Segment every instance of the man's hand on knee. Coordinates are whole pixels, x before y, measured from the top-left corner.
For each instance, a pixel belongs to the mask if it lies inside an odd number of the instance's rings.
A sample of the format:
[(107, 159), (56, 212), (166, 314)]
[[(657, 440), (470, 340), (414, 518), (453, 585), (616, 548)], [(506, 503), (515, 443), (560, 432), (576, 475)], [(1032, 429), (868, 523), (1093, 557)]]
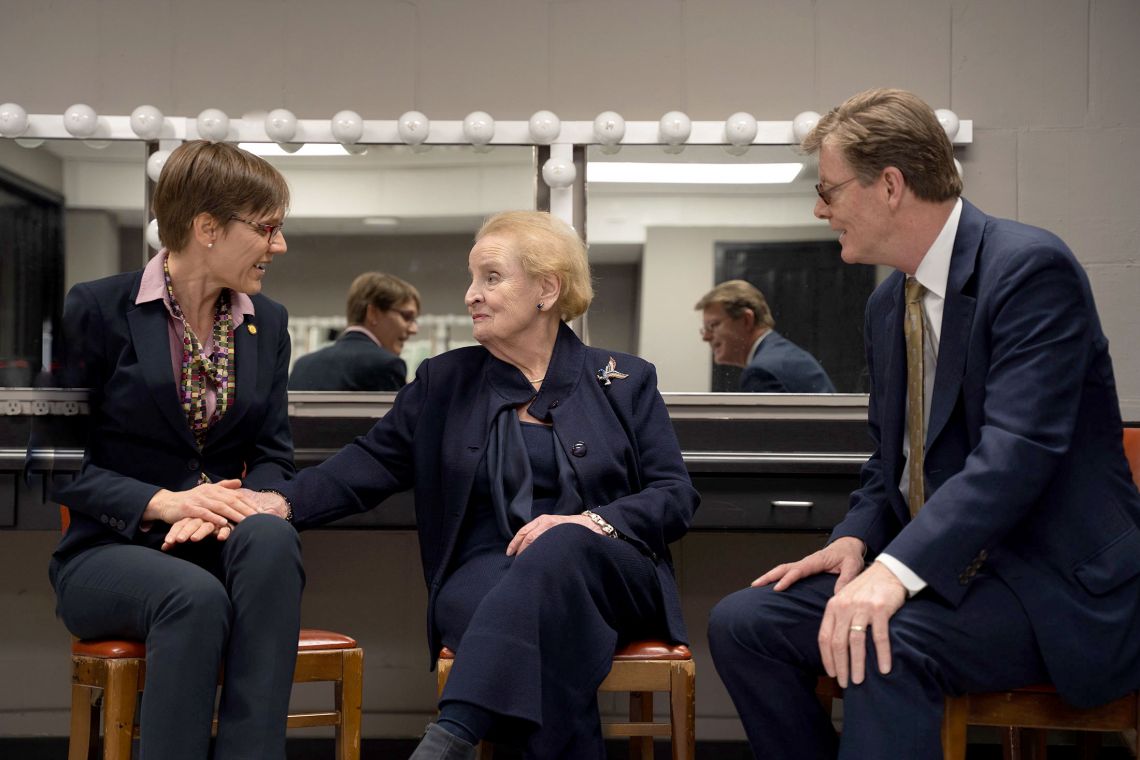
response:
[(880, 673), (890, 673), (891, 661), (889, 637), (889, 620), (902, 606), (908, 597), (906, 588), (885, 565), (873, 563), (867, 570), (837, 591), (826, 607), (819, 632), (818, 641), (823, 664), (828, 675), (836, 677), (841, 687), (846, 688), (849, 683), (861, 684), (865, 677), (866, 639), (869, 633), (873, 640)]
[(795, 562), (778, 565), (753, 581), (750, 586), (756, 587), (774, 583), (773, 590), (782, 591), (804, 578), (821, 573), (831, 573), (839, 576), (836, 582), (836, 589), (841, 588), (857, 576), (863, 569), (863, 558), (866, 550), (865, 545), (861, 540), (851, 537), (843, 537), (829, 544), (822, 549)]

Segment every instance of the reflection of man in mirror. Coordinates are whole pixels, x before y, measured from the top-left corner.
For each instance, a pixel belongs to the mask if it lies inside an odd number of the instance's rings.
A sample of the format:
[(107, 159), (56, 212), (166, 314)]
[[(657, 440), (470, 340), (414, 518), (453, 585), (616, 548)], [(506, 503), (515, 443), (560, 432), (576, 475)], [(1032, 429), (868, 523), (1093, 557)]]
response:
[(695, 309), (703, 311), (702, 338), (710, 344), (715, 364), (744, 367), (740, 382), (740, 391), (747, 392), (792, 393), (835, 393), (835, 388), (822, 366), (812, 355), (775, 331), (775, 323), (764, 295), (751, 284), (743, 280), (730, 280), (717, 285), (696, 304)]
[[(870, 373), (869, 432), (874, 445), (845, 515), (823, 549), (797, 561), (779, 565), (720, 602), (710, 615), (709, 638), (713, 658), (741, 715), (757, 758), (939, 758), (945, 694), (997, 692), (1051, 682), (1064, 700), (1081, 708), (1103, 703), (1140, 687), (1140, 500), (1123, 451), (1121, 418), (1112, 365), (1086, 273), (1063, 241), (1043, 229), (989, 216), (965, 200), (950, 141), (933, 110), (910, 92), (874, 89), (855, 96), (820, 119), (802, 149), (820, 156), (815, 213), (839, 233), (842, 260), (894, 268), (868, 300), (864, 333)], [(817, 675), (827, 672), (844, 688), (844, 726), (840, 737), (813, 694)]]
[(297, 360), (289, 379), (289, 390), (366, 391), (395, 391), (406, 385), (407, 371), (405, 363), (399, 356), (407, 340), (418, 332), (417, 321), (420, 310), (420, 294), (414, 286), (393, 275), (377, 272), (368, 272), (358, 276), (350, 286), (347, 301), (347, 318), (349, 325), (333, 344), (301, 357)]

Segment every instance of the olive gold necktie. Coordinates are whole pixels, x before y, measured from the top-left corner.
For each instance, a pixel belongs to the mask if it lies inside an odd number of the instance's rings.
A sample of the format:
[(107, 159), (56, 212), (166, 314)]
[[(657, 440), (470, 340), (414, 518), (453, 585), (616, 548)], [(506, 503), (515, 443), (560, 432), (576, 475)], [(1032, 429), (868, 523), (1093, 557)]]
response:
[(924, 482), (924, 449), (925, 441), (924, 408), (924, 323), (922, 307), (922, 298), (927, 289), (913, 277), (907, 277), (905, 289), (905, 302), (906, 308), (904, 326), (907, 361), (907, 429), (909, 442), (908, 465), (908, 505), (912, 517), (918, 513), (925, 501)]

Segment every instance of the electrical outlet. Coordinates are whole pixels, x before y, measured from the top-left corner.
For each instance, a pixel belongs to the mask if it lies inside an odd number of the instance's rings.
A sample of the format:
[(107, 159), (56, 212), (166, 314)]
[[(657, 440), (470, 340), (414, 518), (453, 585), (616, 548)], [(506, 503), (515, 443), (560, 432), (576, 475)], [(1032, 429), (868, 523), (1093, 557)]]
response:
[(35, 400), (31, 402), (31, 414), (35, 416), (45, 416), (51, 414), (50, 403), (44, 400)]

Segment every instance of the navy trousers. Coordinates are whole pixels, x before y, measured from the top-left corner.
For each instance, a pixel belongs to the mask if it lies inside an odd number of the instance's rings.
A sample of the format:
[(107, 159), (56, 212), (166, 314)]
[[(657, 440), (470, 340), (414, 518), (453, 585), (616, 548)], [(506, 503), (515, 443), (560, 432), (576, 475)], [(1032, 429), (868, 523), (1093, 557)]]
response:
[(217, 760), (280, 759), (285, 757), (285, 726), (297, 649), (304, 576), (297, 533), (289, 523), (270, 515), (254, 515), (240, 522), (226, 542), (209, 537), (199, 544), (185, 545), (167, 553), (140, 546), (115, 544), (93, 548), (70, 559), (53, 574), (60, 617), (71, 633), (80, 638), (125, 638), (145, 641), (147, 650), (146, 681), (140, 716), (141, 760), (202, 760), (208, 756), (219, 670), (226, 665), (218, 714), (219, 724), (213, 757)]
[(843, 733), (840, 738), (813, 693), (817, 678), (824, 673), (817, 638), (824, 609), (833, 592), (836, 575), (812, 576), (779, 593), (768, 587), (742, 589), (720, 601), (710, 615), (709, 640), (714, 663), (741, 716), (754, 756), (766, 760), (912, 758), (917, 760), (941, 758), (940, 730), (944, 695), (1013, 688), (1047, 680), (1046, 670), (1025, 612), (1009, 588), (997, 578), (977, 576), (959, 607), (950, 607), (928, 590), (907, 601), (889, 622), (892, 668), (887, 676), (879, 673), (871, 636), (867, 637), (867, 674), (862, 684), (846, 688), (843, 701)]
[(637, 638), (662, 636), (666, 628), (662, 595), (653, 563), (627, 542), (601, 536), (582, 526), (570, 524), (552, 527), (519, 556), (505, 557), (505, 544), (466, 557), (445, 582), (437, 598), (435, 614), (445, 645), (457, 653), (440, 705), (453, 700), (476, 705), (496, 714), (495, 726), (487, 739), (525, 745), (527, 758), (578, 760), (605, 759), (596, 692), (608, 672), (616, 646)]

